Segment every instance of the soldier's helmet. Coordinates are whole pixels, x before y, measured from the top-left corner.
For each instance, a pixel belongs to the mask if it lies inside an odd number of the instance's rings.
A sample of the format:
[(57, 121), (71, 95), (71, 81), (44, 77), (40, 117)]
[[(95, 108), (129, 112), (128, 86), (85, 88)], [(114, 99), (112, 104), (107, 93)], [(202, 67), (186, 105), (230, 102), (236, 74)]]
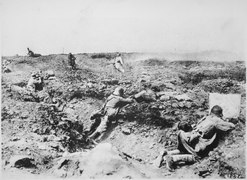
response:
[(184, 132), (188, 132), (192, 131), (193, 128), (192, 127), (188, 122), (182, 121), (178, 124), (178, 129), (181, 130), (186, 131)]
[(36, 72), (32, 72), (31, 77), (36, 77)]
[(41, 76), (42, 71), (40, 70), (41, 71), (36, 71), (32, 72), (31, 76), (36, 78)]
[(124, 91), (123, 87), (117, 87), (113, 93), (115, 95), (119, 96), (123, 96), (124, 92)]
[(218, 105), (216, 105), (212, 107), (210, 114), (215, 114), (217, 116), (222, 117), (223, 115), (223, 109)]

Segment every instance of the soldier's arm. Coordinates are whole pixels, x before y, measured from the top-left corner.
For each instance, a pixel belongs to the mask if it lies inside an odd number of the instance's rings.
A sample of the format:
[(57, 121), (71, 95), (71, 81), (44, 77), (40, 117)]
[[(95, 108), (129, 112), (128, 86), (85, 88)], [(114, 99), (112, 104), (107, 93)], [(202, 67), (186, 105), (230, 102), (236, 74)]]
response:
[(222, 131), (226, 131), (231, 130), (235, 128), (235, 125), (232, 123), (221, 120), (218, 120), (216, 124), (216, 128)]
[(109, 96), (105, 101), (103, 105), (102, 106), (99, 111), (103, 111), (107, 103), (111, 98), (111, 96)]
[(199, 124), (206, 119), (207, 116), (204, 116), (204, 117), (200, 119), (197, 123), (197, 126)]
[(119, 59), (121, 64), (123, 65), (123, 61), (121, 57)]
[(105, 108), (107, 102), (105, 102), (101, 107), (99, 111), (103, 111)]
[(134, 99), (132, 98), (120, 98), (120, 101), (125, 103), (128, 104), (135, 102), (134, 101)]

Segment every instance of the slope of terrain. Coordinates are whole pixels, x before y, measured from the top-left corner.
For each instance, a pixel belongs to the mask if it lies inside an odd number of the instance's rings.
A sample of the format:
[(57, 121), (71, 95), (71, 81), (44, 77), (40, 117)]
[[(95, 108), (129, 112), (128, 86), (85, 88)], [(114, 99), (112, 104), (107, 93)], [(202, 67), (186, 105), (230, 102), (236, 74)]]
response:
[[(1, 118), (2, 140), (2, 170), (6, 177), (16, 177), (15, 173), (24, 173), (33, 177), (60, 177), (75, 178), (80, 176), (87, 178), (107, 177), (118, 178), (160, 178), (164, 177), (187, 178), (209, 177), (214, 178), (245, 178), (245, 149), (246, 91), (245, 86), (246, 82), (245, 63), (240, 61), (236, 62), (190, 61), (168, 61), (166, 57), (162, 58), (148, 58), (144, 55), (129, 53), (123, 54), (125, 74), (121, 74), (113, 68), (111, 57), (114, 57), (114, 53), (103, 53), (99, 54), (76, 54), (77, 69), (73, 70), (68, 66), (66, 54), (42, 56), (37, 58), (32, 58), (24, 56), (16, 57), (2, 57), (2, 67), (6, 67), (10, 70), (2, 72), (2, 95)], [(236, 128), (225, 137), (218, 148), (207, 157), (192, 165), (178, 166), (175, 172), (169, 172), (164, 166), (158, 170), (152, 164), (153, 160), (157, 157), (161, 149), (165, 148), (169, 150), (176, 149), (177, 123), (182, 120), (194, 123), (207, 114), (209, 106), (208, 97), (209, 92), (241, 94), (241, 109), (239, 119), (228, 119), (235, 124)], [(92, 122), (89, 118), (93, 111), (100, 108), (105, 100), (119, 84), (124, 87), (126, 96), (131, 96), (141, 91), (143, 83), (150, 84), (157, 94), (159, 99), (155, 102), (144, 102), (131, 104), (121, 111), (118, 122), (114, 122), (108, 133), (108, 137), (101, 143), (92, 149), (86, 140), (86, 131)], [(37, 99), (25, 97), (12, 89), (13, 85), (25, 87), (32, 71), (42, 70), (44, 74), (51, 71), (55, 74), (55, 78), (45, 78), (45, 85), (43, 90), (37, 93)], [(63, 111), (57, 111), (45, 100), (51, 90), (55, 91), (54, 96), (65, 104)]]

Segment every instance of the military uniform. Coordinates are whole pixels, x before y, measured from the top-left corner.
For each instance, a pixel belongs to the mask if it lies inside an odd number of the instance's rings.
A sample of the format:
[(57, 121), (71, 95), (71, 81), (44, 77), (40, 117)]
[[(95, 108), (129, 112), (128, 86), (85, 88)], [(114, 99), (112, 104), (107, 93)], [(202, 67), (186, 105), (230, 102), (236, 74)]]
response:
[(115, 59), (114, 65), (117, 70), (123, 73), (125, 72), (124, 68), (123, 67), (123, 62), (121, 56), (117, 56)]
[(34, 75), (32, 75), (28, 82), (27, 86), (27, 90), (32, 91), (30, 92), (35, 92), (37, 89), (37, 85), (38, 87), (41, 83), (42, 85), (42, 81), (41, 77), (37, 77)]
[(28, 48), (27, 47), (28, 53), (29, 58), (30, 57), (34, 57), (34, 55), (33, 51), (32, 51)]
[(235, 125), (233, 123), (227, 122), (213, 114), (212, 114), (198, 122), (197, 127), (196, 129), (190, 132), (188, 132), (180, 131), (178, 135), (178, 140), (179, 144), (178, 149), (185, 152), (196, 155), (203, 156), (201, 155), (206, 155), (208, 151), (209, 151), (214, 147), (211, 147), (217, 139), (217, 135), (219, 131), (226, 131), (234, 129)]
[(75, 66), (75, 59), (76, 59), (70, 52), (68, 56), (69, 64), (74, 70)]
[(181, 129), (178, 134), (178, 149), (171, 151), (163, 150), (160, 154), (156, 160), (154, 164), (158, 167), (161, 165), (163, 156), (166, 161), (167, 168), (170, 170), (173, 170), (173, 164), (181, 161), (184, 162), (191, 163), (195, 162), (195, 159), (203, 157), (207, 155), (209, 151), (213, 150), (213, 148), (217, 147), (218, 143), (218, 136), (221, 131), (228, 131), (234, 129), (235, 125), (233, 123), (227, 122), (222, 119), (223, 114), (223, 110), (220, 106), (216, 105), (211, 110), (210, 115), (204, 118), (197, 123), (196, 129), (189, 131), (185, 131)]
[(133, 101), (133, 99), (129, 98), (123, 98), (120, 94), (116, 93), (111, 95), (107, 98), (107, 99), (102, 110), (102, 114), (103, 116), (99, 125), (95, 131), (88, 137), (91, 139), (96, 139), (98, 140), (102, 138), (105, 133), (109, 125), (114, 118), (116, 118), (116, 116), (119, 112), (120, 109), (126, 105), (132, 103)]

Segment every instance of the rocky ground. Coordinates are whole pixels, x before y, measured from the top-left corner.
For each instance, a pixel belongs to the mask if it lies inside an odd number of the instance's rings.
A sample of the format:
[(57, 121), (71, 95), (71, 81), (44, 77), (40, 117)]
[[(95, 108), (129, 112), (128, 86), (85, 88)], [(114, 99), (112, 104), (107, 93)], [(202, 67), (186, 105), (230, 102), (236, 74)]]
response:
[[(90, 178), (165, 178), (196, 178), (200, 177), (221, 178), (245, 178), (245, 149), (246, 91), (245, 87), (246, 81), (245, 63), (240, 61), (236, 62), (169, 61), (164, 58), (147, 58), (143, 55), (127, 53), (123, 55), (126, 73), (122, 75), (114, 69), (111, 59), (115, 54), (76, 54), (77, 70), (72, 70), (67, 63), (67, 55), (51, 55), (34, 58), (24, 56), (2, 57), (2, 95), (1, 118), (2, 146), (2, 167), (3, 177), (20, 179), (19, 173), (23, 177), (48, 178), (58, 177), (75, 178), (79, 177)], [(194, 123), (208, 113), (209, 104), (208, 97), (209, 92), (228, 93), (241, 93), (241, 111), (238, 119), (228, 119), (235, 124), (236, 128), (223, 139), (219, 147), (212, 152), (209, 156), (192, 165), (184, 165), (178, 166), (175, 172), (169, 172), (163, 165), (159, 170), (152, 165), (153, 160), (157, 157), (161, 149), (165, 148), (169, 150), (176, 149), (176, 126), (179, 121), (183, 120)], [(131, 96), (141, 91), (143, 82), (151, 84), (151, 88), (155, 90), (158, 97), (157, 101), (134, 103), (124, 108), (120, 114), (118, 122), (114, 122), (108, 133), (108, 137), (93, 149), (87, 144), (85, 131), (92, 122), (88, 119), (93, 111), (100, 108), (104, 101), (119, 84), (126, 89), (126, 96)], [(44, 89), (32, 97), (18, 93), (14, 90), (13, 85), (25, 87), (31, 72), (41, 69), (45, 77)], [(55, 91), (54, 96), (66, 105), (63, 109), (55, 109), (47, 99), (50, 90)]]

